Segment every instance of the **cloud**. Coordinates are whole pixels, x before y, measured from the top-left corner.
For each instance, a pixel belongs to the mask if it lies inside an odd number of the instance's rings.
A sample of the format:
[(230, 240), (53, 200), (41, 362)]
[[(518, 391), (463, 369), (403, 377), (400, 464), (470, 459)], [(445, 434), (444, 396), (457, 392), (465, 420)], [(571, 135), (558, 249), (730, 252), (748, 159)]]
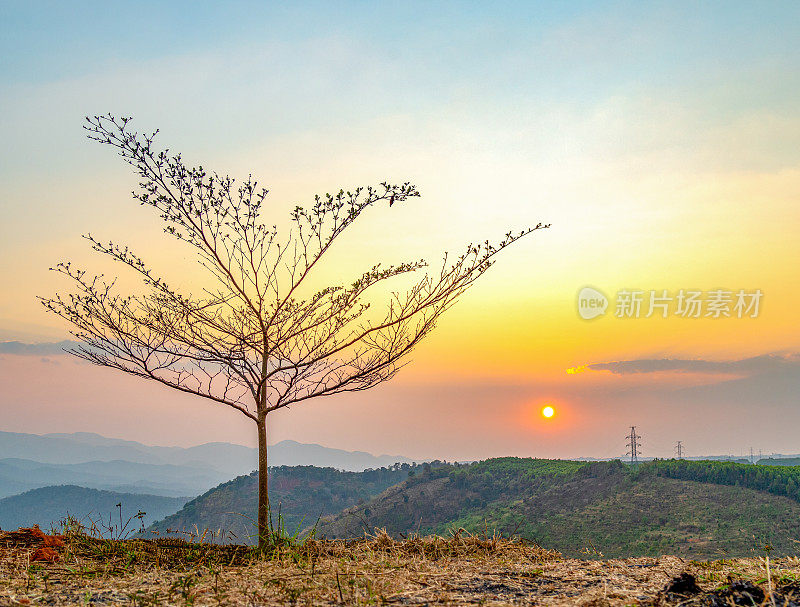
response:
[(57, 342), (33, 343), (27, 343), (16, 341), (10, 341), (0, 342), (0, 354), (7, 354), (29, 356), (48, 356), (65, 354), (65, 350), (79, 345), (76, 341), (64, 340)]
[(733, 361), (714, 361), (698, 359), (642, 359), (596, 363), (568, 369), (568, 373), (577, 373), (585, 370), (602, 371), (608, 371), (617, 375), (625, 375), (664, 372), (713, 374), (726, 374), (744, 376), (752, 376), (784, 370), (793, 369), (800, 369), (800, 353), (784, 354), (769, 354)]

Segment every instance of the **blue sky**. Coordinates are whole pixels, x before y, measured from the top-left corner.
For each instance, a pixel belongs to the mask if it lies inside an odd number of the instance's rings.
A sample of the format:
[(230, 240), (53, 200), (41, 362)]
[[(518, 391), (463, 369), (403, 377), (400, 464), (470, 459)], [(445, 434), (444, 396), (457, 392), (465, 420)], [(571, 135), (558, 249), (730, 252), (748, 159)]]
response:
[(797, 58), (798, 6), (793, 2), (501, 2), (408, 2), (400, 4), (361, 2), (279, 4), (263, 2), (137, 2), (134, 9), (126, 2), (2, 2), (2, 75), (6, 83), (43, 81), (83, 75), (123, 61), (147, 61), (158, 58), (274, 42), (324, 41), (329, 38), (349, 39), (415, 68), (427, 62), (445, 81), (461, 75), (494, 77), (493, 84), (529, 78), (535, 74), (515, 74), (496, 62), (505, 54), (535, 49), (555, 33), (564, 35), (540, 57), (529, 57), (542, 75), (551, 76), (563, 70), (562, 79), (574, 79), (596, 71), (598, 79), (617, 73), (621, 80), (633, 78), (651, 80), (725, 66), (737, 68), (758, 58), (790, 61)]
[[(355, 125), (386, 115), (406, 115), (416, 119), (440, 120), (444, 113), (469, 124), (499, 122), (498, 130), (558, 106), (573, 114), (588, 113), (605, 100), (632, 94), (682, 99), (692, 104), (697, 121), (720, 122), (756, 106), (784, 111), (800, 91), (797, 69), (800, 7), (795, 3), (675, 2), (463, 3), (301, 3), (289, 5), (252, 2), (144, 2), (133, 5), (117, 2), (1, 2), (0, 47), (6, 149), (23, 151), (38, 134), (29, 125), (34, 109), (43, 125), (53, 120), (74, 125), (82, 114), (112, 110), (145, 118), (171, 112), (170, 123), (196, 124), (201, 115), (205, 123), (203, 138), (217, 146), (243, 147), (270, 135)], [(69, 83), (88, 88), (80, 104), (45, 102), (40, 98)], [(7, 169), (15, 168), (15, 154), (3, 154)], [(753, 84), (737, 87), (737, 78)]]

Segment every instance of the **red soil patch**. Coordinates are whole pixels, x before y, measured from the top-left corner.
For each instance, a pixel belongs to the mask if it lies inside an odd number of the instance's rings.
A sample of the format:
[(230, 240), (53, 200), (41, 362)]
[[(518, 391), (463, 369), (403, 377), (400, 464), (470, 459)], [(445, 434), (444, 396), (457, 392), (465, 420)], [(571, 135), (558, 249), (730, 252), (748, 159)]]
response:
[(11, 547), (24, 548), (32, 548), (33, 552), (30, 558), (31, 561), (36, 561), (55, 562), (59, 558), (56, 548), (62, 548), (64, 544), (63, 540), (65, 536), (57, 535), (50, 535), (43, 533), (37, 525), (31, 528), (21, 528), (17, 531), (7, 532), (0, 532), (0, 545)]

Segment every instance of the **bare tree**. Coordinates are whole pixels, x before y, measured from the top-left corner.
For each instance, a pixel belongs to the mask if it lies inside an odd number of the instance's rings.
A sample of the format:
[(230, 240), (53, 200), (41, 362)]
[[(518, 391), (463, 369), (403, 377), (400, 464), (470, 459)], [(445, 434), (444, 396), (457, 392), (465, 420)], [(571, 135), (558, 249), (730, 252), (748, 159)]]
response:
[[(339, 237), (370, 207), (385, 200), (389, 206), (420, 195), (412, 184), (373, 186), (316, 197), (310, 208), (295, 207), (287, 234), (261, 221), (266, 194), (251, 177), (238, 185), (229, 177), (186, 166), (179, 155), (153, 149), (154, 134), (141, 135), (129, 129), (129, 119), (109, 115), (86, 118), (89, 138), (115, 148), (140, 177), (140, 189), (133, 194), (138, 201), (157, 210), (165, 224), (165, 232), (193, 247), (210, 280), (200, 296), (180, 292), (154, 273), (144, 260), (125, 247), (86, 235), (93, 249), (137, 272), (146, 287), (142, 294), (120, 295), (111, 283), (63, 262), (52, 268), (73, 280), (75, 292), (41, 299), (45, 307), (70, 323), (72, 333), (82, 344), (69, 352), (92, 363), (130, 373), (235, 409), (255, 423), (258, 435), (259, 471), (258, 535), (261, 547), (271, 541), (268, 522), (267, 414), (279, 409), (317, 397), (368, 389), (393, 377), (407, 354), (432, 330), (440, 316), (491, 266), (497, 253), (544, 224), (506, 236), (497, 244), (469, 245), (463, 254), (450, 261), (446, 254), (440, 270), (418, 277), (426, 262), (412, 261), (390, 266), (375, 265), (348, 285), (314, 286), (314, 271)], [(370, 303), (375, 286), (403, 275), (411, 275), (405, 291), (391, 293), (383, 310), (375, 314)]]

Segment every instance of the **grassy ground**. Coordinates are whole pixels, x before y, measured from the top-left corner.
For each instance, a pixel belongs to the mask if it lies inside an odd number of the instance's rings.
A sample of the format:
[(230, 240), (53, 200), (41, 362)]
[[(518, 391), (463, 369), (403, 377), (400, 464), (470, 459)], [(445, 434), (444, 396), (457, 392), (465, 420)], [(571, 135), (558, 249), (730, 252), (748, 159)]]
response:
[[(603, 605), (714, 604), (708, 592), (687, 598), (661, 593), (670, 580), (681, 573), (691, 573), (705, 592), (727, 587), (732, 579), (756, 582), (768, 597), (769, 588), (785, 588), (776, 605), (786, 604), (787, 590), (800, 579), (800, 558), (779, 559), (770, 563), (768, 576), (765, 558), (699, 562), (670, 557), (615, 560), (564, 560), (558, 553), (504, 539), (458, 535), (449, 538), (427, 537), (396, 541), (381, 533), (356, 541), (307, 541), (299, 546), (283, 546), (261, 555), (252, 548), (162, 541), (127, 540), (123, 541), (96, 540), (76, 533), (67, 535), (54, 551), (58, 558), (53, 562), (32, 560), (42, 547), (42, 539), (30, 534), (0, 534), (0, 605), (379, 605), (384, 604), (435, 605)], [(767, 597), (761, 603), (772, 605)]]

